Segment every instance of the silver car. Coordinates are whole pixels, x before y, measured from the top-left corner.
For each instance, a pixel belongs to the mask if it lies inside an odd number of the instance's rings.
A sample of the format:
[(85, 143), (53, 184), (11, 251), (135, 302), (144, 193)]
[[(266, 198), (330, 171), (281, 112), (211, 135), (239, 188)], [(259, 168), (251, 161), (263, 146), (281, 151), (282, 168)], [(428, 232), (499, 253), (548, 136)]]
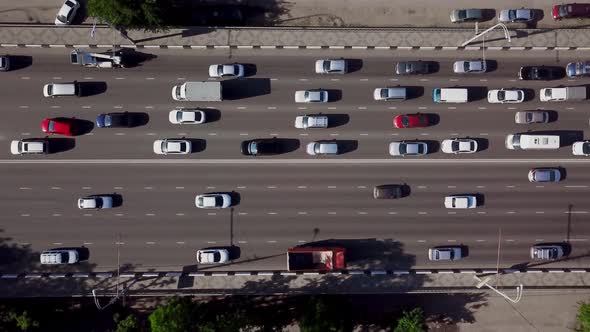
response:
[(329, 98), (328, 91), (319, 89), (313, 90), (301, 90), (295, 92), (295, 103), (324, 103), (328, 102)]
[(346, 60), (344, 59), (323, 59), (321, 60), (317, 60), (315, 64), (315, 72), (318, 74), (344, 74), (348, 71)]
[(452, 23), (477, 22), (481, 21), (483, 18), (483, 11), (480, 9), (457, 9), (452, 11), (450, 15), (450, 19)]
[(401, 141), (399, 142), (394, 142), (390, 143), (389, 148), (389, 154), (392, 156), (415, 156), (426, 155), (428, 152), (428, 147), (427, 143), (414, 141), (412, 142)]
[(564, 251), (562, 245), (556, 244), (538, 244), (540, 245), (535, 245), (530, 248), (530, 255), (531, 259), (542, 260), (552, 260), (562, 258), (564, 255)]
[(113, 208), (113, 197), (108, 195), (93, 195), (84, 197), (78, 199), (78, 209), (106, 209)]
[(515, 114), (515, 124), (523, 124), (544, 123), (549, 123), (549, 112), (545, 111), (520, 111)]
[(478, 74), (486, 72), (487, 68), (485, 60), (462, 60), (460, 61), (456, 61), (453, 65), (453, 69), (454, 73), (462, 74), (469, 73), (473, 73)]
[(236, 77), (236, 78), (244, 76), (244, 66), (241, 64), (216, 64), (214, 65), (210, 65), (209, 70), (209, 76), (214, 78), (229, 77)]
[(498, 16), (498, 22), (529, 22), (534, 20), (534, 10), (530, 9), (526, 9), (522, 8), (523, 9), (509, 9), (501, 10)]
[(530, 182), (559, 182), (562, 178), (561, 170), (558, 168), (537, 168), (535, 169), (531, 169), (528, 174), (528, 178)]
[(374, 100), (381, 101), (403, 101), (407, 99), (408, 95), (407, 88), (403, 87), (387, 87), (383, 88), (376, 88), (373, 94)]
[(582, 156), (590, 156), (590, 141), (577, 141), (579, 142), (574, 142), (572, 146), (572, 151), (573, 155)]
[(76, 12), (80, 6), (79, 2), (76, 0), (66, 0), (59, 10), (54, 21), (55, 25), (68, 25), (72, 23), (74, 16), (75, 18)]
[(307, 154), (315, 156), (316, 155), (336, 155), (339, 153), (338, 146), (337, 142), (331, 141), (315, 141), (317, 142), (312, 142), (307, 145), (306, 150)]
[(428, 256), (429, 260), (434, 261), (450, 261), (459, 260), (464, 257), (462, 257), (462, 251), (460, 247), (456, 246), (452, 246), (448, 247), (433, 247), (428, 250)]

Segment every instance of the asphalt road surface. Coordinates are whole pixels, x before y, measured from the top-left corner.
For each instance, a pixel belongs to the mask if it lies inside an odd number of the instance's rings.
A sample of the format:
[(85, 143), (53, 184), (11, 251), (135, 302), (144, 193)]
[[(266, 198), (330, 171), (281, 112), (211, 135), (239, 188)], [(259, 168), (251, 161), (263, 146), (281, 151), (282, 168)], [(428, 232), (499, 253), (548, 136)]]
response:
[[(555, 151), (507, 151), (503, 139), (509, 133), (532, 131), (552, 131), (581, 140), (588, 125), (587, 102), (546, 104), (538, 102), (538, 88), (589, 83), (588, 79), (545, 82), (519, 82), (516, 73), (522, 64), (562, 65), (583, 58), (579, 52), (487, 53), (485, 58), (498, 61), (498, 68), (487, 75), (452, 75), (451, 64), (456, 59), (481, 57), (481, 52), (318, 52), (166, 51), (144, 50), (156, 56), (134, 68), (115, 70), (84, 69), (68, 63), (68, 50), (25, 50), (20, 55), (32, 55), (32, 65), (3, 74), (3, 117), (0, 136), (5, 147), (0, 153), (1, 203), (0, 222), (4, 242), (32, 250), (0, 266), (1, 271), (38, 270), (37, 257), (27, 255), (55, 247), (87, 247), (89, 261), (69, 268), (73, 270), (111, 269), (117, 266), (117, 245), (125, 269), (210, 269), (196, 264), (193, 251), (202, 247), (233, 246), (234, 260), (219, 270), (286, 269), (286, 248), (302, 244), (329, 241), (351, 248), (350, 268), (496, 267), (499, 242), (501, 266), (538, 266), (529, 262), (528, 249), (534, 243), (569, 241), (571, 248), (570, 258), (541, 266), (587, 266), (588, 232), (584, 223), (590, 210), (585, 198), (590, 182), (584, 158), (572, 156), (570, 145)], [(149, 119), (145, 125), (127, 129), (90, 128), (86, 134), (74, 138), (76, 144), (70, 150), (45, 156), (10, 156), (8, 143), (13, 139), (44, 137), (39, 127), (43, 118), (64, 116), (92, 121), (100, 112), (143, 112)], [(228, 83), (233, 100), (216, 103), (173, 102), (170, 88), (186, 80), (205, 80), (208, 64), (229, 62), (256, 64), (255, 75)], [(439, 141), (446, 138), (470, 136), (487, 142), (488, 148), (470, 156), (450, 156), (437, 152), (425, 157), (393, 161), (387, 153), (387, 144), (393, 140), (412, 139)], [(241, 140), (276, 136), (296, 140), (300, 148), (275, 157), (247, 158), (239, 154)], [(178, 137), (202, 139), (203, 151), (186, 156), (155, 156), (151, 150), (154, 139)], [(478, 86), (483, 98), (466, 104), (433, 104), (431, 97), (433, 87)], [(179, 126), (168, 123), (168, 112), (176, 106), (213, 108), (207, 111), (218, 118), (214, 123)], [(97, 94), (79, 98), (42, 98), (43, 83), (75, 81), (86, 83)], [(123, 205), (112, 210), (86, 212), (76, 209), (75, 200), (83, 195), (115, 192), (123, 196)], [(359, 70), (342, 76), (313, 75), (314, 59), (340, 56), (355, 59)], [(393, 76), (394, 61), (418, 58), (440, 62), (440, 70), (435, 74), (416, 77)], [(486, 88), (529, 88), (534, 95), (529, 102), (512, 105), (491, 105), (485, 99)], [(232, 192), (240, 201), (232, 209), (209, 211), (194, 208), (194, 195), (205, 192)], [(329, 158), (313, 158), (305, 154), (304, 145), (315, 139), (346, 140), (351, 152)], [(428, 247), (451, 244), (467, 246), (468, 258), (454, 263), (428, 263), (426, 253)], [(423, 95), (405, 102), (376, 102), (371, 98), (374, 87), (408, 85)], [(342, 120), (340, 126), (323, 130), (297, 130), (293, 126), (295, 116), (321, 112)], [(439, 124), (421, 129), (393, 129), (393, 115), (419, 112), (439, 115)], [(330, 88), (342, 97), (325, 105), (294, 104), (295, 89)], [(557, 111), (558, 119), (551, 124), (526, 126), (513, 124), (515, 111), (541, 108)], [(533, 185), (525, 178), (530, 167), (564, 167), (567, 173), (565, 182)], [(446, 194), (477, 193), (484, 197), (484, 205), (472, 210), (446, 210), (442, 203)], [(372, 198), (373, 185), (405, 182), (412, 189), (409, 197), (393, 201), (377, 201)]]

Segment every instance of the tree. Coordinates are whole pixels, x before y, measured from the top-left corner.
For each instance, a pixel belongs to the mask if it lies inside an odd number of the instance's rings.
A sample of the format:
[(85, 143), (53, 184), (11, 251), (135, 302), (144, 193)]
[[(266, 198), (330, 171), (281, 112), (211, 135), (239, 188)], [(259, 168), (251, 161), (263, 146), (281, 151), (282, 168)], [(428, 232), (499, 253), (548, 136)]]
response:
[(140, 330), (140, 323), (136, 316), (132, 314), (126, 315), (125, 319), (121, 319), (121, 315), (119, 313), (115, 313), (113, 318), (116, 323), (117, 323), (116, 332), (135, 332)]
[(590, 304), (588, 303), (581, 303), (578, 310), (577, 319), (577, 325), (575, 329), (576, 332), (590, 332)]
[(322, 298), (311, 297), (303, 313), (298, 322), (299, 327), (301, 332), (338, 332), (351, 330), (353, 329), (344, 322), (348, 318), (340, 303), (335, 303), (329, 304)]
[(393, 331), (396, 332), (426, 332), (425, 325), (422, 309), (418, 308), (414, 308), (413, 310), (409, 311), (404, 311), (401, 318), (399, 319), (395, 328)]
[(13, 311), (10, 311), (8, 315), (9, 320), (13, 321), (20, 330), (25, 331), (31, 331), (39, 327), (39, 322), (33, 319), (25, 309), (20, 315)]
[(157, 31), (166, 30), (166, 23), (165, 17), (171, 7), (170, 0), (88, 0), (87, 9), (89, 16), (99, 18), (119, 30), (138, 29), (155, 32)]
[(195, 323), (193, 317), (196, 313), (194, 304), (190, 299), (184, 298), (173, 298), (169, 303), (163, 306), (159, 307), (150, 314), (148, 318), (152, 332), (177, 332), (194, 331)]

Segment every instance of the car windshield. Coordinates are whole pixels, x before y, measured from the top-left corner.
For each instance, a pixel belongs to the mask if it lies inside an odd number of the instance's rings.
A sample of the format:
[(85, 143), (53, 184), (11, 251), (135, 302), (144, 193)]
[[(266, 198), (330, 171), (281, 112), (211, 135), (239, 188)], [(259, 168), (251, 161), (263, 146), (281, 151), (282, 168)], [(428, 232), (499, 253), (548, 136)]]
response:
[(526, 113), (526, 121), (528, 122), (532, 122), (533, 120), (533, 113)]
[(404, 127), (409, 126), (410, 121), (409, 117), (405, 116), (403, 116), (402, 119), (402, 124)]
[(381, 97), (383, 98), (387, 98), (389, 94), (388, 95), (388, 90), (386, 89), (382, 89), (380, 92)]
[(505, 91), (500, 90), (499, 92), (498, 90), (497, 98), (498, 96), (498, 100), (505, 100), (506, 96), (505, 93)]
[(559, 16), (564, 17), (568, 15), (568, 12), (572, 12), (573, 10), (572, 6), (570, 5), (566, 5), (568, 6), (559, 6), (558, 9)]
[(53, 121), (49, 121), (48, 127), (48, 131), (51, 132), (53, 132), (55, 128), (55, 122)]
[(330, 71), (331, 61), (324, 61), (323, 63), (323, 67), (324, 71)]
[(198, 204), (199, 206), (203, 206), (204, 204), (204, 198), (202, 197), (198, 197)]
[(399, 146), (399, 150), (400, 154), (406, 154), (407, 152), (407, 144), (405, 143), (401, 143)]
[(220, 206), (223, 205), (223, 200), (221, 196), (216, 196), (215, 199), (215, 204), (216, 206)]
[(454, 141), (453, 143), (452, 141), (451, 148), (452, 146), (452, 151), (456, 151), (460, 149), (459, 148), (460, 143), (458, 141)]
[(185, 151), (187, 150), (186, 145), (186, 143), (185, 142), (181, 142), (180, 144), (179, 142), (179, 147), (180, 151)]
[(258, 152), (258, 143), (254, 142), (253, 141), (250, 145), (250, 152), (253, 154), (257, 154)]
[(467, 11), (463, 10), (459, 10), (461, 11), (458, 11), (458, 17), (461, 19), (465, 19), (467, 15)]
[(108, 127), (112, 125), (112, 117), (109, 115), (105, 115), (104, 120), (105, 126)]
[(584, 154), (590, 154), (590, 143), (584, 143), (582, 146), (582, 150)]
[(217, 262), (221, 260), (221, 254), (218, 252), (214, 252), (213, 255), (213, 261)]
[(517, 15), (516, 16), (516, 11), (514, 10), (509, 10), (508, 12), (508, 16), (510, 20), (514, 20), (515, 19)]
[(63, 23), (66, 23), (67, 22), (67, 18), (66, 17), (62, 15), (58, 15), (57, 17), (57, 21), (58, 20)]
[(464, 62), (464, 71), (468, 72), (469, 70), (470, 72), (470, 63), (468, 62)]
[(417, 144), (417, 153), (419, 154), (423, 154), (424, 150), (424, 146), (421, 144)]

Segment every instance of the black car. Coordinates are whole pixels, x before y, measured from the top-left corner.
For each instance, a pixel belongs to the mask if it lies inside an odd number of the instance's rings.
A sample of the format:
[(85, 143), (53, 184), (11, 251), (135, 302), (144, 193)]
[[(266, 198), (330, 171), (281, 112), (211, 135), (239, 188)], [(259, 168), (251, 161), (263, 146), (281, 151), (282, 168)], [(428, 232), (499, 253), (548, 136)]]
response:
[(375, 199), (394, 199), (401, 198), (407, 196), (409, 189), (406, 185), (402, 185), (393, 184), (389, 185), (383, 185), (375, 186), (373, 191), (373, 195)]
[(519, 78), (522, 80), (554, 80), (563, 78), (565, 75), (565, 69), (561, 67), (547, 66), (525, 66), (520, 68), (519, 73)]
[(432, 63), (425, 61), (407, 61), (405, 62), (398, 62), (396, 65), (396, 74), (401, 75), (423, 74), (427, 74), (431, 72), (433, 67)]
[(280, 153), (280, 144), (278, 140), (274, 139), (254, 139), (256, 140), (243, 141), (241, 144), (241, 153), (244, 155), (254, 155), (252, 156), (261, 155), (272, 155)]
[(132, 127), (132, 118), (128, 112), (117, 112), (113, 113), (100, 114), (96, 119), (97, 127), (102, 128)]

